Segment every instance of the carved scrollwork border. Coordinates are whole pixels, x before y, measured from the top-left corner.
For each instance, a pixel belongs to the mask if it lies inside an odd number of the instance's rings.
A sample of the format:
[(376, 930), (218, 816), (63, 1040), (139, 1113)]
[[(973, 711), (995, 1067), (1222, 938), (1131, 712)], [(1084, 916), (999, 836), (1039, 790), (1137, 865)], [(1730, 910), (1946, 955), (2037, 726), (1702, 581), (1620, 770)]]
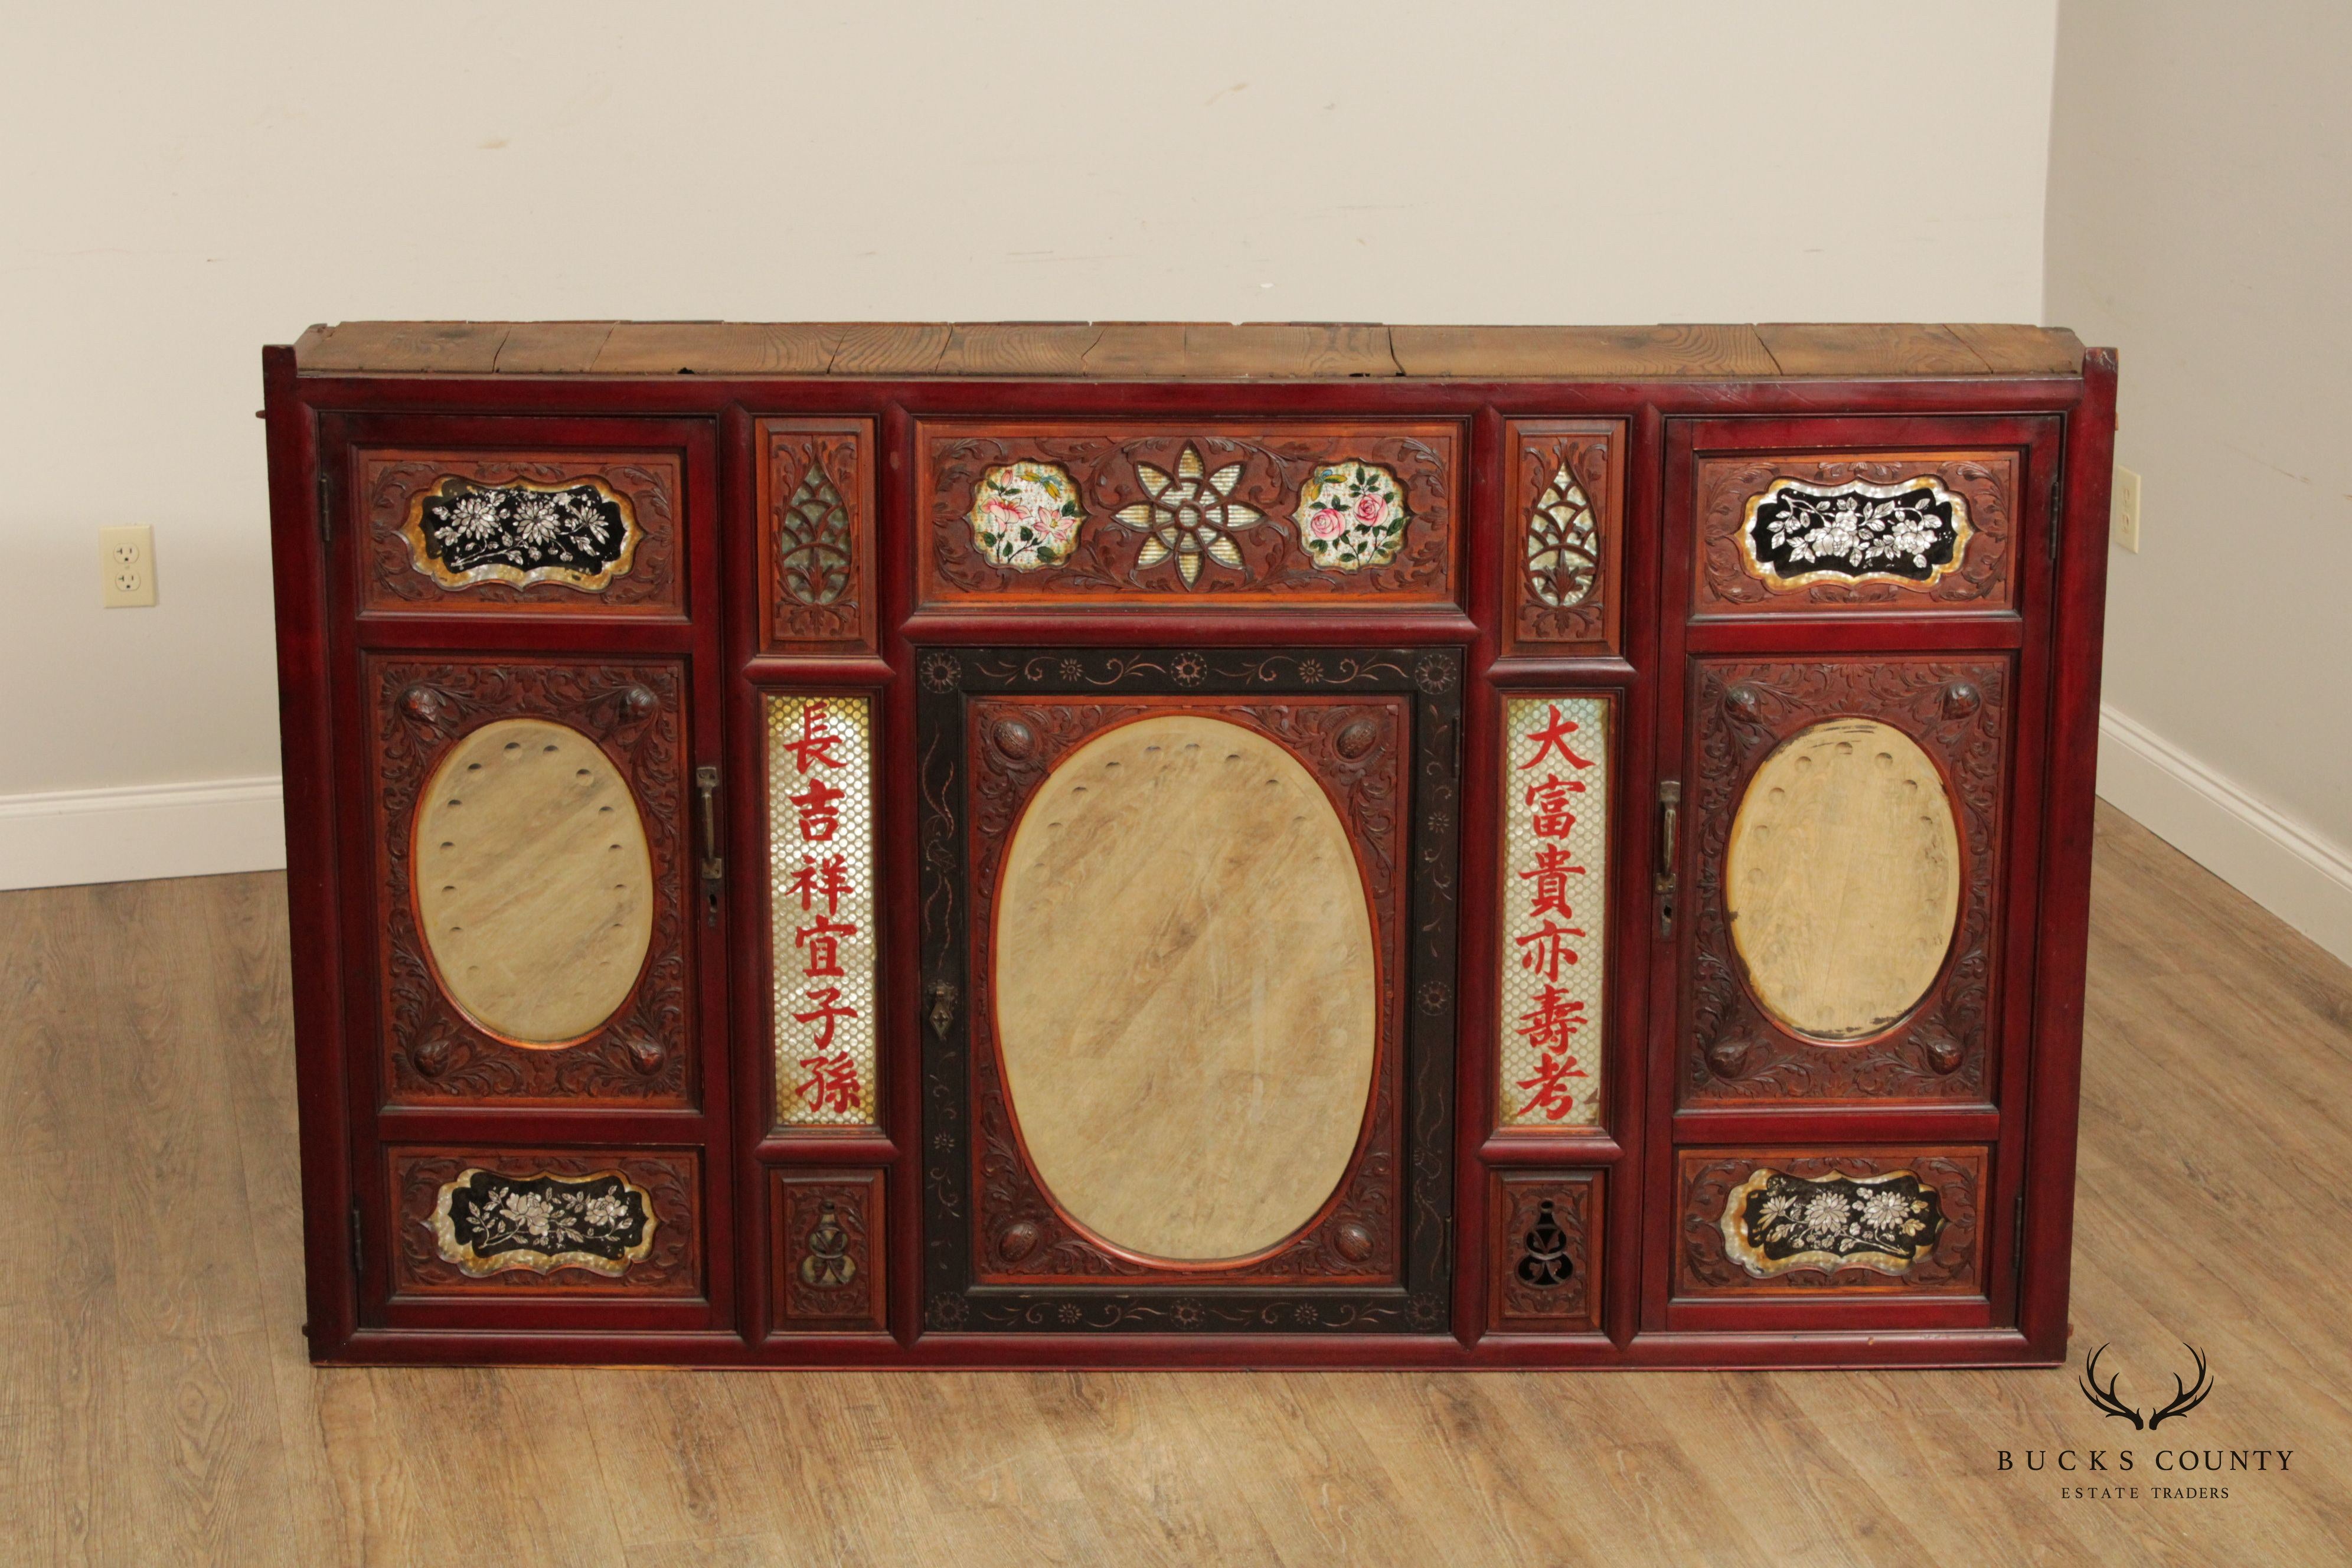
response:
[[(1444, 650), (933, 650), (923, 657), (918, 716), (921, 947), (925, 994), (950, 1000), (931, 1013), (924, 1041), (925, 1325), (936, 1331), (1438, 1331), (1446, 1322), (1452, 1231), (1451, 1166), (1461, 653)], [(1389, 1171), (1377, 1170), (1370, 1148), (1351, 1173), (1339, 1210), (1270, 1260), (1281, 1272), (1233, 1278), (1154, 1268), (1105, 1254), (1063, 1226), (1048, 1235), (1038, 1214), (1003, 1206), (1034, 1189), (1002, 1117), (982, 984), (969, 932), (989, 906), (969, 868), (993, 858), (974, 851), (1010, 834), (1028, 784), (1139, 697), (1311, 695), (1320, 703), (1215, 703), (1213, 710), (1265, 730), (1292, 749), (1328, 744), (1331, 762), (1349, 763), (1338, 736), (1368, 713), (1394, 727), (1394, 738), (1354, 759), (1362, 783), (1340, 785), (1352, 834), (1392, 844), (1389, 905), (1403, 952), (1402, 973), (1387, 975), (1383, 1012), (1402, 1036), (1386, 1120)], [(1045, 1243), (1068, 1249), (1068, 1276), (987, 1284), (974, 1242), (982, 1213), (997, 1230), (1027, 1221), (1041, 1232), (1024, 1257), (1032, 1269)], [(1387, 1284), (1361, 1282), (1381, 1256), (1349, 1260), (1337, 1247), (1351, 1205), (1381, 1194), (1399, 1210), (1380, 1227), (1395, 1236)], [(1017, 710), (1038, 745), (1016, 760), (989, 741), (989, 726)], [(1394, 748), (1412, 770), (1408, 790), (1375, 788), (1382, 752)], [(1411, 815), (1384, 827), (1379, 817), (1402, 805)]]
[[(1694, 612), (1699, 616), (1850, 609), (1880, 610), (1947, 605), (1991, 610), (2009, 609), (2013, 605), (2012, 559), (2020, 455), (2011, 451), (1968, 451), (1917, 456), (1870, 453), (1816, 458), (1762, 455), (1705, 457), (1697, 462), (1698, 569), (1694, 578)], [(1853, 480), (1876, 486), (1895, 485), (1929, 477), (1968, 504), (1969, 531), (1962, 559), (1929, 584), (1888, 580), (1810, 581), (1792, 588), (1775, 590), (1750, 571), (1740, 543), (1750, 500), (1781, 479), (1830, 489)]]
[[(1685, 1106), (1778, 1100), (1949, 1102), (1989, 1100), (1996, 950), (1993, 917), (2004, 846), (2000, 833), (2006, 786), (2011, 669), (2006, 659), (1890, 658), (1845, 661), (1695, 660), (1690, 686), (1696, 772), (1693, 930), (1687, 957), (1681, 1100)], [(1907, 734), (1937, 764), (1960, 826), (1961, 887), (1956, 933), (1944, 967), (1919, 1003), (1893, 1029), (1856, 1045), (1827, 1045), (1790, 1033), (1758, 1005), (1733, 946), (1724, 879), (1732, 822), (1754, 771), (1782, 741), (1812, 725), (1843, 715), (1876, 720)]]
[[(566, 1103), (589, 1099), (684, 1106), (690, 1092), (683, 725), (684, 673), (675, 660), (603, 664), (373, 658), (367, 660), (365, 683), (373, 697), (376, 769), (373, 821), (378, 877), (385, 1093), (394, 1103)], [(521, 716), (566, 724), (595, 741), (625, 781), (640, 810), (654, 874), (653, 925), (646, 964), (628, 999), (595, 1032), (576, 1045), (550, 1049), (518, 1046), (480, 1029), (452, 1002), (434, 973), (417, 922), (412, 866), (414, 825), (420, 790), (457, 739), (488, 722)]]
[[(1316, 602), (1367, 607), (1458, 605), (1462, 429), (1457, 424), (1245, 425), (1205, 422), (1046, 426), (927, 422), (919, 428), (921, 603), (926, 607), (1019, 603), (1292, 604)], [(1147, 533), (1115, 524), (1117, 513), (1151, 499), (1137, 466), (1174, 472), (1189, 446), (1209, 470), (1241, 466), (1229, 497), (1261, 512), (1263, 521), (1229, 535), (1240, 565), (1209, 564), (1188, 584), (1171, 558), (1144, 564)], [(1026, 572), (992, 563), (975, 547), (968, 522), (976, 488), (990, 468), (1024, 461), (1051, 463), (1070, 474), (1086, 511), (1066, 560)], [(1302, 488), (1318, 468), (1351, 460), (1378, 465), (1399, 481), (1410, 520), (1393, 559), (1353, 572), (1319, 567), (1304, 549), (1294, 513)]]
[[(364, 613), (445, 613), (589, 612), (674, 617), (681, 613), (683, 460), (676, 452), (441, 452), (407, 449), (364, 449), (355, 454), (367, 559), (361, 576)], [(625, 570), (593, 592), (553, 581), (522, 584), (488, 580), (457, 587), (444, 585), (419, 562), (406, 530), (417, 498), (453, 477), (488, 488), (521, 483), (553, 489), (595, 480), (625, 500), (639, 533)]]
[[(1615, 654), (1620, 645), (1622, 543), (1624, 426), (1620, 421), (1513, 420), (1507, 423), (1505, 445), (1512, 467), (1506, 546), (1502, 553), (1509, 618), (1505, 626), (1505, 655), (1523, 652)], [(1562, 468), (1572, 478), (1590, 504), (1596, 558), (1592, 587), (1580, 603), (1558, 606), (1546, 605), (1532, 592), (1527, 563), (1528, 542), (1538, 501)]]
[[(560, 1151), (394, 1146), (386, 1151), (389, 1190), (394, 1198), (392, 1279), (393, 1297), (547, 1295), (692, 1298), (703, 1294), (698, 1155), (692, 1151)], [(440, 1255), (433, 1219), (442, 1187), (469, 1167), (519, 1179), (547, 1175), (578, 1178), (615, 1172), (648, 1194), (656, 1227), (646, 1257), (631, 1262), (617, 1279), (583, 1268), (560, 1268), (546, 1273), (517, 1268), (474, 1278)]]
[[(1888, 1294), (1984, 1295), (1985, 1237), (1980, 1210), (1988, 1152), (1983, 1147), (1939, 1147), (1825, 1154), (1816, 1150), (1691, 1150), (1680, 1153), (1681, 1204), (1675, 1294), (1680, 1297), (1772, 1294), (1811, 1296)], [(1722, 1232), (1723, 1212), (1737, 1189), (1760, 1167), (1814, 1181), (1838, 1174), (1864, 1178), (1908, 1170), (1937, 1194), (1945, 1223), (1934, 1244), (1899, 1277), (1860, 1266), (1837, 1270), (1797, 1269), (1765, 1278), (1755, 1277), (1727, 1255)]]

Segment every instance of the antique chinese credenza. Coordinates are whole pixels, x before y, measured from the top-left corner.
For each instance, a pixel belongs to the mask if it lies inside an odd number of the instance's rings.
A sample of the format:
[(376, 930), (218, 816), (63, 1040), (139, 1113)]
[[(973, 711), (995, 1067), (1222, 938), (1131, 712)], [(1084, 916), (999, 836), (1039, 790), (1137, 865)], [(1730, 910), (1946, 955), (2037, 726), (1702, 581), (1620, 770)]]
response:
[(2063, 1357), (2115, 359), (2058, 330), (1983, 325), (1496, 328), (1181, 324), (792, 325), (347, 323), (266, 352), (311, 1350), (320, 1361), (820, 1365), (1856, 1365), (2052, 1362)]

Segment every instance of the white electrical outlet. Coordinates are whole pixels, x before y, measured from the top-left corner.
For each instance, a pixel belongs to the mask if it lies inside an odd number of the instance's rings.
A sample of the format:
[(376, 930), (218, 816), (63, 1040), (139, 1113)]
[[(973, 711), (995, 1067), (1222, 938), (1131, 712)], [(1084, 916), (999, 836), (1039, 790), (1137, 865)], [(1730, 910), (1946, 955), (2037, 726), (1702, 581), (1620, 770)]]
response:
[(100, 528), (100, 546), (103, 607), (148, 607), (157, 604), (152, 526), (126, 525)]
[(2140, 548), (2141, 478), (2136, 471), (2117, 466), (2114, 471), (2111, 513), (2111, 538), (2116, 546), (2137, 554)]

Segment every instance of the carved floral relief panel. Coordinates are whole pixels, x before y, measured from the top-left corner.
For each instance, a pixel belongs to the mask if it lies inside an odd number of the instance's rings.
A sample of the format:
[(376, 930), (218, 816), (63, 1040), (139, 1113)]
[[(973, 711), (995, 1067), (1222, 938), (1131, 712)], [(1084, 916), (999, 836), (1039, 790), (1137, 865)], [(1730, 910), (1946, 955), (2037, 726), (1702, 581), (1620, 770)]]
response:
[(355, 457), (367, 556), (362, 581), (362, 607), (368, 612), (580, 611), (676, 617), (682, 612), (683, 464), (675, 452), (515, 453), (364, 449)]
[(1616, 654), (1620, 647), (1623, 504), (1622, 423), (1618, 421), (1516, 420), (1507, 422), (1505, 448), (1511, 467), (1503, 566), (1506, 575), (1503, 652), (1558, 655)]
[(1603, 1105), (1612, 700), (1605, 695), (1506, 695), (1498, 936), (1498, 1121), (1505, 1130), (1600, 1131)]
[(1746, 454), (1702, 458), (1697, 463), (1698, 569), (1694, 578), (1695, 613), (1707, 616), (1786, 610), (1889, 609), (1951, 606), (1998, 611), (2013, 606), (2012, 549), (2020, 457), (2012, 450), (1925, 453), (1851, 454), (1827, 458)]
[(776, 1331), (782, 1332), (887, 1332), (884, 1173), (877, 1170), (845, 1171), (793, 1169), (771, 1172), (771, 1200), (775, 1256), (772, 1288)]
[[(1689, 675), (1696, 784), (1690, 804), (1692, 895), (1686, 901), (1680, 1102), (1752, 1105), (1760, 1100), (1983, 1102), (1992, 1091), (1997, 904), (2011, 730), (2011, 665), (2002, 656), (1960, 658), (1895, 657), (1846, 660), (1694, 659)], [(1835, 941), (1843, 919), (1853, 942)]]
[(1982, 1208), (1987, 1152), (1981, 1146), (1824, 1153), (1813, 1150), (1682, 1151), (1679, 1157), (1682, 1205), (1675, 1287), (1677, 1296), (1906, 1293), (1980, 1296), (1985, 1292)]
[(698, 1154), (687, 1150), (576, 1152), (395, 1147), (388, 1151), (390, 1186), (395, 1204), (392, 1264), (394, 1295), (534, 1294), (693, 1297), (702, 1293)]
[(758, 421), (758, 555), (762, 600), (762, 649), (777, 653), (853, 654), (876, 651), (877, 614), (872, 420), (806, 420), (776, 418)]
[(772, 1017), (777, 1124), (788, 1128), (866, 1128), (878, 1124), (875, 764), (872, 699), (864, 696), (770, 693), (765, 697)]
[(1605, 1176), (1601, 1172), (1549, 1173), (1510, 1171), (1493, 1173), (1489, 1207), (1492, 1217), (1490, 1325), (1503, 1332), (1598, 1332), (1601, 1329), (1601, 1227)]
[[(1451, 1249), (1451, 1142), (1461, 656), (1456, 649), (932, 649), (919, 657), (917, 739), (924, 1081), (925, 1325), (933, 1331), (1438, 1332), (1444, 1327)], [(1230, 1121), (1245, 1134), (1209, 1159), (1099, 1160), (1088, 1170), (1083, 1139), (1055, 1157), (1055, 1185), (1041, 1178), (1035, 1138), (1059, 1136), (1034, 1087), (1056, 1071), (1135, 1083), (1175, 1121), (1194, 1130), (1168, 1146), (1192, 1157)], [(1281, 910), (1219, 890), (1286, 836), (1319, 846), (1325, 817), (1337, 817), (1332, 855), (1315, 847), (1323, 909)], [(1104, 919), (1006, 918), (1015, 885), (1074, 886), (1097, 865), (1141, 907)], [(1366, 1013), (1379, 1034), (1368, 1055), (1336, 1051), (1304, 1093), (1286, 1093), (1293, 1014), (1324, 1044), (1361, 1045)], [(1163, 1051), (1129, 1050), (1121, 1027), (1136, 996), (1178, 1022), (1142, 1033), (1215, 1035), (1219, 1043), (1169, 1038)], [(1104, 1107), (1096, 1144), (1143, 1144), (1113, 1085), (1084, 1084)], [(1070, 963), (1051, 953), (1097, 931), (1108, 947)], [(1246, 1124), (1305, 1121), (1252, 1143)], [(1090, 1213), (1131, 1238), (1115, 1245), (1085, 1222)], [(1065, 1034), (1093, 1052), (1054, 1058)], [(1129, 1223), (1136, 1213), (1171, 1225), (1150, 1235)], [(1119, 1187), (1136, 1173), (1161, 1193)]]
[(1078, 605), (1108, 603), (1436, 605), (1458, 604), (1461, 426), (1455, 424), (1019, 424), (939, 421), (920, 425), (920, 601), (926, 608), (983, 605)]
[[(394, 1103), (625, 1101), (681, 1106), (690, 1091), (683, 666), (667, 658), (619, 663), (369, 656), (362, 682), (370, 693), (385, 1096)], [(421, 921), (440, 921), (429, 941)]]

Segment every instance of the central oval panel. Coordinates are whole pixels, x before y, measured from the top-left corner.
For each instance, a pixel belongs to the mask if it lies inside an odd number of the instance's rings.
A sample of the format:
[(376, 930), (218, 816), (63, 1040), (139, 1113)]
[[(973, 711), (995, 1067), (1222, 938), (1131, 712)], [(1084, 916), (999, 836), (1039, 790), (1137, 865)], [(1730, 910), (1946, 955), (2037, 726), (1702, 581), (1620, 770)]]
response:
[(1784, 741), (1759, 768), (1741, 800), (1729, 834), (1725, 891), (1733, 940), (1758, 1000), (1775, 1019), (1797, 1033), (1830, 1043), (1854, 1041), (1880, 1032), (1918, 1005), (1940, 971), (1958, 919), (1958, 837), (1953, 808), (1937, 767), (1909, 736), (1876, 720), (1841, 718), (1814, 724)]
[(541, 719), (511, 719), (488, 724), (458, 739), (426, 784), (416, 816), (414, 859), (418, 921), (439, 979), (453, 1003), (486, 1030), (520, 1046), (551, 1047), (572, 1043), (593, 1032), (627, 999), (643, 967), (652, 938), (653, 879), (646, 832), (631, 790), (611, 760), (591, 737), (564, 724)]
[(1370, 910), (1347, 832), (1325, 791), (1286, 750), (1258, 732), (1217, 718), (1189, 714), (1144, 718), (1094, 737), (1060, 763), (1031, 798), (1006, 854), (996, 911), (995, 1007), (1008, 1092), (1038, 1180), (1069, 1215), (1113, 1247), (1171, 1263), (1247, 1258), (1273, 1247), (1311, 1221), (1347, 1173), (1372, 1089), (1380, 989)]

